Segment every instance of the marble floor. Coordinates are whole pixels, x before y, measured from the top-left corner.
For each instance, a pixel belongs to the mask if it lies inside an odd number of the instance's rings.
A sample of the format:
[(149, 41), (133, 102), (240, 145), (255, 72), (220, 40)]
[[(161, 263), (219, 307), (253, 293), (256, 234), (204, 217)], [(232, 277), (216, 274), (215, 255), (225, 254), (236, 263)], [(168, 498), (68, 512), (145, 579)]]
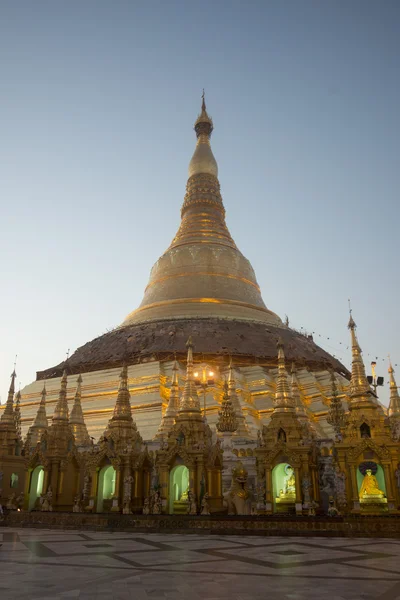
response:
[(72, 598), (99, 600), (166, 600), (215, 600), (219, 599), (234, 600), (306, 600), (395, 600), (400, 599), (400, 540), (366, 539), (263, 537), (155, 534), (56, 531), (33, 529), (11, 529), (1, 528), (0, 533), (0, 600), (58, 600)]

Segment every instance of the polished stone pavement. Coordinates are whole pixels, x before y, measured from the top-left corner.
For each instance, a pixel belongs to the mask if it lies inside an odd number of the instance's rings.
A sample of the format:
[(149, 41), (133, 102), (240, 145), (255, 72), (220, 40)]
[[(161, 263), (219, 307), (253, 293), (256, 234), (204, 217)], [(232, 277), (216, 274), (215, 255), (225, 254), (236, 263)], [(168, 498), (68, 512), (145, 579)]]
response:
[(72, 598), (96, 600), (156, 600), (161, 599), (186, 600), (266, 600), (270, 598), (276, 600), (395, 600), (400, 599), (400, 541), (384, 539), (301, 537), (269, 537), (155, 534), (56, 531), (33, 529), (17, 529), (1, 528), (0, 533), (0, 600), (54, 600)]

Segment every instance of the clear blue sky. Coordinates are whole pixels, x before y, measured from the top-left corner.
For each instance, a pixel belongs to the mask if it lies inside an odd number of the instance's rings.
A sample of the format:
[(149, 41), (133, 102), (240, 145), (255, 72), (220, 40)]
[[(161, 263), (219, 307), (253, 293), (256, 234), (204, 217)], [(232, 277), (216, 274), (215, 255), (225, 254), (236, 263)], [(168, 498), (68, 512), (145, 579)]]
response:
[(71, 0), (67, 2), (3, 0), (0, 7), (0, 195), (1, 201), (0, 394), (4, 403), (15, 353), (19, 380), (23, 386), (35, 378), (35, 372), (61, 362), (67, 353), (119, 323), (140, 303), (151, 267), (170, 242), (178, 226), (187, 176), (187, 167), (196, 141), (192, 126), (199, 110), (202, 87), (215, 125), (212, 144), (217, 159), (228, 225), (238, 246), (254, 266), (266, 305), (283, 317), (287, 313), (293, 326), (315, 331), (315, 340), (348, 364), (347, 298), (351, 297), (360, 340), (367, 362), (379, 355), (378, 372), (387, 376), (387, 352), (400, 367), (399, 259), (400, 89), (399, 78), (400, 2), (371, 0), (197, 1)]

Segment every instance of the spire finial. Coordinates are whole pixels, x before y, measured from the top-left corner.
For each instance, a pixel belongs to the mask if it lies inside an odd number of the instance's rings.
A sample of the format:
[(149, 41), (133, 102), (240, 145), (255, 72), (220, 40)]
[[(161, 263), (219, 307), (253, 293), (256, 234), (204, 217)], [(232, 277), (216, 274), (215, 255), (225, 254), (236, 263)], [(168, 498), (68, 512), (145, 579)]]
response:
[(180, 404), (179, 412), (187, 411), (194, 412), (201, 414), (200, 408), (200, 404), (193, 373), (193, 345), (192, 338), (190, 335), (186, 344), (188, 350), (187, 355), (186, 380)]
[(389, 404), (388, 413), (389, 417), (400, 417), (400, 398), (397, 384), (394, 375), (394, 371), (389, 354), (389, 369), (388, 367), (390, 390), (390, 400)]
[(226, 378), (223, 385), (223, 398), (222, 402), (221, 409), (218, 413), (218, 420), (216, 426), (217, 430), (222, 433), (233, 433), (238, 429), (238, 424), (236, 416), (234, 407), (229, 396), (229, 387)]
[(43, 387), (41, 394), (41, 398), (38, 410), (36, 414), (35, 419), (31, 427), (29, 428), (27, 438), (27, 443), (30, 448), (34, 448), (40, 440), (43, 433), (47, 430), (48, 424), (46, 412), (46, 393), (47, 395), (45, 381)]
[(299, 386), (297, 379), (296, 372), (295, 363), (296, 362), (292, 361), (291, 368), (291, 387), (292, 395), (294, 402), (296, 412), (299, 417), (303, 418), (307, 418), (307, 414), (301, 398)]
[(7, 398), (6, 405), (0, 420), (3, 427), (9, 429), (10, 427), (13, 431), (15, 425), (14, 420), (14, 403), (15, 385), (16, 373), (15, 369), (16, 363), (15, 359), (14, 365), (14, 369), (11, 375), (11, 380)]
[(90, 446), (90, 439), (84, 419), (81, 402), (82, 398), (82, 389), (81, 385), (83, 380), (81, 374), (78, 375), (74, 403), (69, 420), (75, 440), (77, 446)]
[(174, 357), (174, 361), (172, 369), (172, 376), (169, 400), (165, 413), (162, 418), (159, 428), (155, 437), (160, 438), (167, 436), (175, 423), (176, 418), (179, 408), (179, 389), (178, 366), (175, 354)]
[(67, 397), (67, 374), (66, 369), (64, 369), (62, 379), (61, 377), (59, 396), (54, 412), (52, 419), (53, 423), (59, 421), (68, 421), (69, 413)]
[(365, 400), (370, 401), (372, 396), (374, 396), (366, 376), (365, 367), (362, 356), (362, 351), (359, 344), (355, 329), (356, 329), (356, 325), (352, 316), (352, 311), (350, 307), (350, 319), (348, 325), (351, 333), (352, 355), (352, 371), (350, 385), (350, 398), (353, 400)]
[(202, 104), (201, 108), (202, 114), (207, 114), (206, 108), (205, 95), (205, 91), (203, 87), (202, 96)]
[(280, 336), (277, 343), (278, 353), (278, 371), (276, 387), (275, 402), (275, 411), (282, 412), (293, 411), (295, 406), (293, 397), (289, 385), (285, 362), (284, 346), (282, 338)]
[(203, 87), (201, 110), (201, 112), (196, 121), (194, 127), (198, 139), (198, 143), (205, 143), (209, 144), (209, 139), (213, 130), (213, 122), (211, 118), (207, 112), (205, 98), (205, 92)]
[(348, 328), (352, 330), (356, 329), (356, 325), (353, 318), (352, 313), (351, 303), (350, 299), (348, 299), (349, 311), (349, 317)]

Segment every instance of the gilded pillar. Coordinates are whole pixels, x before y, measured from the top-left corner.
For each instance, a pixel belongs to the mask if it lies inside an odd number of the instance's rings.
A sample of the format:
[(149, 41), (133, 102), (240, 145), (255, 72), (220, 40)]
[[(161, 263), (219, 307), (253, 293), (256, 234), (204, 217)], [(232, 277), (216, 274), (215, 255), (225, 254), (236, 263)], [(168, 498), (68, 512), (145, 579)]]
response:
[(198, 490), (196, 489), (197, 485), (197, 479), (196, 474), (197, 476), (196, 467), (194, 466), (190, 466), (189, 469), (189, 489), (197, 495), (198, 494)]
[(63, 486), (65, 471), (63, 470), (59, 472), (58, 484), (57, 495), (61, 495), (63, 487)]
[[(53, 494), (53, 498), (56, 498), (58, 491), (58, 485), (59, 469), (59, 465), (58, 461), (52, 461), (51, 468), (50, 484), (52, 489)], [(46, 493), (48, 489), (44, 489), (43, 492)]]
[(50, 473), (48, 468), (45, 468), (44, 471), (43, 486), (42, 490), (42, 494), (46, 493), (46, 491), (47, 491), (50, 479)]
[(169, 470), (168, 466), (161, 466), (159, 469), (159, 479), (161, 488), (162, 510), (163, 514), (168, 513), (169, 489)]
[(386, 463), (382, 465), (384, 470), (385, 478), (386, 490), (388, 502), (394, 503), (394, 498), (392, 482), (391, 474), (390, 469), (390, 465)]
[(134, 498), (138, 498), (141, 496), (141, 492), (140, 488), (141, 488), (140, 476), (140, 472), (136, 467), (133, 471), (133, 476), (134, 480), (133, 485), (133, 492)]
[(201, 458), (197, 466), (196, 475), (196, 481), (195, 490), (197, 501), (200, 502), (201, 487), (201, 483), (203, 475), (204, 469), (203, 461)]
[(318, 481), (318, 477), (315, 466), (311, 470), (311, 478), (313, 493), (311, 499), (316, 501), (319, 505), (320, 499), (320, 491)]
[(273, 492), (272, 487), (272, 473), (271, 466), (270, 468), (269, 466), (265, 468), (265, 483), (266, 489), (265, 493), (266, 503), (272, 503)]
[(121, 467), (117, 467), (116, 472), (115, 488), (114, 492), (113, 497), (120, 499), (121, 478), (121, 471), (122, 471)]
[(28, 510), (29, 506), (29, 498), (30, 494), (31, 482), (33, 470), (32, 468), (28, 468), (26, 472), (25, 478), (24, 489), (24, 499), (23, 508), (24, 510)]
[(357, 480), (357, 465), (353, 464), (351, 464), (349, 468), (350, 468), (351, 482), (352, 494), (353, 506), (353, 510), (357, 512), (359, 512), (359, 498)]
[(92, 474), (90, 496), (93, 497), (97, 496), (97, 492), (99, 475), (100, 467), (97, 467), (95, 471)]
[(301, 490), (300, 470), (298, 466), (294, 467), (295, 474), (295, 478), (296, 498), (296, 503), (302, 503)]
[(396, 500), (396, 504), (399, 505), (400, 503), (400, 477), (397, 477), (396, 473), (398, 470), (400, 474), (400, 467), (398, 461), (394, 455), (392, 458), (392, 463), (391, 468), (393, 475), (394, 492), (394, 496)]

